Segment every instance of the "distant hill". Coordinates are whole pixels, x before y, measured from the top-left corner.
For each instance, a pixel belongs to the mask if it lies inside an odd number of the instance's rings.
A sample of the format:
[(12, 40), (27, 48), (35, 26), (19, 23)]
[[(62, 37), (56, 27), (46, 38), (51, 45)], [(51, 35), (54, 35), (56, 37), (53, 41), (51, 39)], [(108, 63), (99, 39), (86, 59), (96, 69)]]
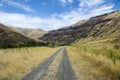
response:
[(66, 27), (56, 30), (51, 31), (46, 34), (41, 38), (38, 39), (41, 39), (50, 43), (55, 44), (59, 44), (61, 45), (66, 44), (70, 44), (78, 40), (94, 40), (99, 39), (112, 38), (119, 37), (120, 35), (120, 11), (116, 12), (114, 12), (107, 14), (102, 15), (90, 18), (89, 19), (80, 21), (68, 27)]
[(34, 39), (38, 39), (38, 38), (43, 36), (43, 35), (47, 33), (48, 32), (41, 29), (35, 29), (27, 28), (23, 28), (11, 27), (10, 25), (10, 29), (11, 28), (15, 31), (20, 33), (24, 35)]
[(40, 45), (38, 46), (43, 45), (47, 44), (46, 43), (42, 41), (38, 41), (25, 36), (22, 34), (16, 31), (15, 31), (7, 26), (0, 23), (0, 48), (10, 48), (14, 47), (29, 46), (35, 46)]

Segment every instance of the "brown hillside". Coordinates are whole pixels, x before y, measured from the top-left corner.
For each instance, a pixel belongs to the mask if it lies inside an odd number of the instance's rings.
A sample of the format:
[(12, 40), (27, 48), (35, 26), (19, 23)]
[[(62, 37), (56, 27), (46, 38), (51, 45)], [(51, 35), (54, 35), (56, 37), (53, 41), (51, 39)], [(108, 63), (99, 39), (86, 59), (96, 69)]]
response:
[(47, 33), (48, 32), (41, 29), (37, 29), (25, 28), (21, 28), (13, 27), (9, 27), (11, 28), (15, 31), (20, 33), (24, 35), (34, 39), (38, 39), (38, 38), (43, 36), (46, 32)]
[(2, 24), (0, 24), (0, 48), (8, 48), (15, 47), (26, 46), (30, 46), (35, 45), (33, 46), (37, 45), (41, 45), (40, 44), (42, 45), (45, 44), (45, 43), (37, 41), (36, 41), (21, 34), (15, 31), (14, 31), (10, 28)]
[(58, 44), (69, 44), (77, 40), (86, 39), (94, 40), (95, 39), (99, 39), (110, 38), (119, 37), (120, 35), (120, 11), (118, 12), (114, 12), (112, 13), (99, 16), (93, 17), (89, 19), (77, 22), (77, 23), (69, 27), (59, 29), (59, 30), (50, 31), (50, 32), (46, 34), (41, 38), (40, 39), (44, 40), (51, 43)]

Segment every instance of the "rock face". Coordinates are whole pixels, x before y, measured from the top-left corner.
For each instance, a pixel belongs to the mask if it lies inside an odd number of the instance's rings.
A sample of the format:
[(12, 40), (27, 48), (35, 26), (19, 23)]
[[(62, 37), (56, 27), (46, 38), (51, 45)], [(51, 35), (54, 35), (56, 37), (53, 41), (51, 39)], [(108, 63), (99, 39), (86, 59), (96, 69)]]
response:
[(38, 39), (41, 39), (50, 43), (63, 45), (64, 44), (69, 44), (77, 40), (86, 39), (93, 39), (91, 40), (97, 39), (101, 39), (115, 37), (119, 37), (120, 35), (120, 11), (116, 12), (114, 12), (107, 14), (106, 14), (99, 16), (93, 17), (89, 19), (81, 21), (78, 22), (71, 26), (64, 28), (63, 28), (56, 30), (51, 31), (46, 34), (41, 38)]
[(28, 46), (42, 45), (46, 44), (43, 42), (37, 41), (28, 37), (24, 36), (24, 35), (17, 32), (6, 26), (7, 25), (0, 24), (0, 48), (10, 48), (15, 47)]

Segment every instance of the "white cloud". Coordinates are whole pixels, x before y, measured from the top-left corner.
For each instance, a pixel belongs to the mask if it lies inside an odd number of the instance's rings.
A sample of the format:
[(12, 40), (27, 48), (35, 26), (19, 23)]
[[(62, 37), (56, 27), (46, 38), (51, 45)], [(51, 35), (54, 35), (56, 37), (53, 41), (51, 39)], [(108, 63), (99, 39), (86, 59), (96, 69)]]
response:
[(63, 21), (55, 18), (53, 17), (45, 19), (38, 17), (33, 17), (28, 15), (20, 14), (12, 13), (0, 12), (0, 23), (6, 24), (6, 25), (18, 27), (27, 28), (41, 28), (46, 30), (50, 30), (59, 28), (64, 25)]
[(99, 5), (105, 2), (105, 0), (80, 0), (80, 6), (83, 7), (90, 7), (94, 6)]
[(68, 0), (69, 4), (70, 3), (74, 2), (74, 0)]
[(65, 3), (67, 3), (67, 0), (60, 0), (60, 2)]
[(107, 13), (114, 11), (113, 9), (114, 5), (104, 5), (102, 6), (98, 7), (100, 8), (95, 8), (88, 10), (83, 8), (79, 8), (76, 10), (72, 10), (72, 11), (61, 14), (55, 14), (54, 17), (59, 18), (60, 18), (63, 23), (63, 26), (68, 26), (73, 24), (77, 22), (78, 21), (89, 18), (95, 16)]
[[(29, 12), (34, 12), (34, 10), (28, 6), (20, 4), (20, 3), (15, 2), (11, 0), (2, 0), (2, 4), (6, 4), (7, 3), (9, 5), (11, 5), (19, 8)], [(29, 0), (24, 0), (27, 1)]]
[(58, 0), (63, 4), (61, 5), (65, 5), (69, 3), (73, 3), (75, 1), (73, 0)]
[(40, 24), (42, 20), (40, 18), (34, 17), (29, 16), (21, 14), (10, 13), (0, 12), (0, 18), (1, 16), (0, 21), (0, 22), (8, 25), (22, 27), (28, 27), (32, 28), (37, 26), (39, 22)]
[(8, 25), (13, 26), (25, 28), (41, 28), (47, 30), (51, 30), (56, 29), (67, 26), (71, 25), (77, 22), (77, 21), (89, 18), (95, 16), (106, 13), (114, 11), (113, 10), (112, 8), (114, 7), (111, 5), (109, 6), (103, 6), (98, 9), (94, 9), (90, 11), (88, 12), (90, 13), (85, 14), (84, 11), (80, 10), (82, 9), (75, 10), (61, 14), (55, 14), (51, 17), (45, 19), (40, 17), (33, 17), (28, 15), (20, 14), (10, 13), (0, 12), (0, 22)]
[(36, 17), (30, 16), (26, 14), (27, 15), (22, 14), (8, 13), (4, 12), (0, 12), (0, 22), (5, 24), (18, 27), (29, 28), (41, 28), (47, 30), (57, 29), (62, 27), (71, 25), (75, 23), (80, 20), (86, 19), (91, 17), (99, 15), (110, 12), (114, 11), (113, 9), (114, 5), (113, 4), (109, 5), (102, 5), (98, 7), (96, 7), (95, 6), (98, 6), (100, 3), (103, 3), (99, 1), (97, 2), (96, 2), (98, 5), (97, 5), (94, 3), (94, 7), (92, 7), (90, 8), (92, 9), (81, 7), (80, 7), (74, 10), (68, 11), (70, 12), (65, 12), (60, 14), (56, 14), (58, 13), (52, 15), (51, 17), (47, 18)]
[(97, 15), (98, 15), (111, 12), (115, 10), (111, 9), (115, 6), (113, 5), (104, 5), (100, 7), (100, 8), (92, 10), (91, 13), (93, 13)]

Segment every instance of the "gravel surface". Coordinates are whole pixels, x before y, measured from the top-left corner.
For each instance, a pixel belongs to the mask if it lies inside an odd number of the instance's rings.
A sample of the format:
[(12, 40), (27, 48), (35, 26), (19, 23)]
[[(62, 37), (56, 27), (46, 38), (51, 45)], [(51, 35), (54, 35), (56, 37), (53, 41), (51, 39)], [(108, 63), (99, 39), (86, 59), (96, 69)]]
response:
[(22, 80), (38, 80), (44, 73), (48, 68), (49, 66), (53, 61), (62, 49), (63, 48), (60, 49), (49, 58), (46, 60), (35, 69), (30, 73), (26, 75), (26, 76), (21, 79)]
[(56, 75), (56, 79), (54, 80), (76, 80), (75, 74), (73, 69), (72, 68), (71, 63), (68, 56), (66, 49), (66, 47), (63, 52), (63, 55), (61, 61), (59, 65), (57, 74)]
[(59, 64), (61, 60), (63, 54), (63, 50), (65, 49), (62, 49), (56, 57), (47, 70), (40, 78), (39, 80), (55, 80), (55, 77), (58, 70)]
[[(22, 80), (52, 80), (50, 79), (55, 80), (76, 80), (75, 74), (73, 69), (72, 68), (71, 63), (68, 56), (66, 49), (67, 48), (62, 48), (60, 49), (49, 58), (46, 60), (35, 69), (30, 73), (26, 75), (26, 76), (21, 79)], [(62, 55), (57, 55), (60, 54)]]

